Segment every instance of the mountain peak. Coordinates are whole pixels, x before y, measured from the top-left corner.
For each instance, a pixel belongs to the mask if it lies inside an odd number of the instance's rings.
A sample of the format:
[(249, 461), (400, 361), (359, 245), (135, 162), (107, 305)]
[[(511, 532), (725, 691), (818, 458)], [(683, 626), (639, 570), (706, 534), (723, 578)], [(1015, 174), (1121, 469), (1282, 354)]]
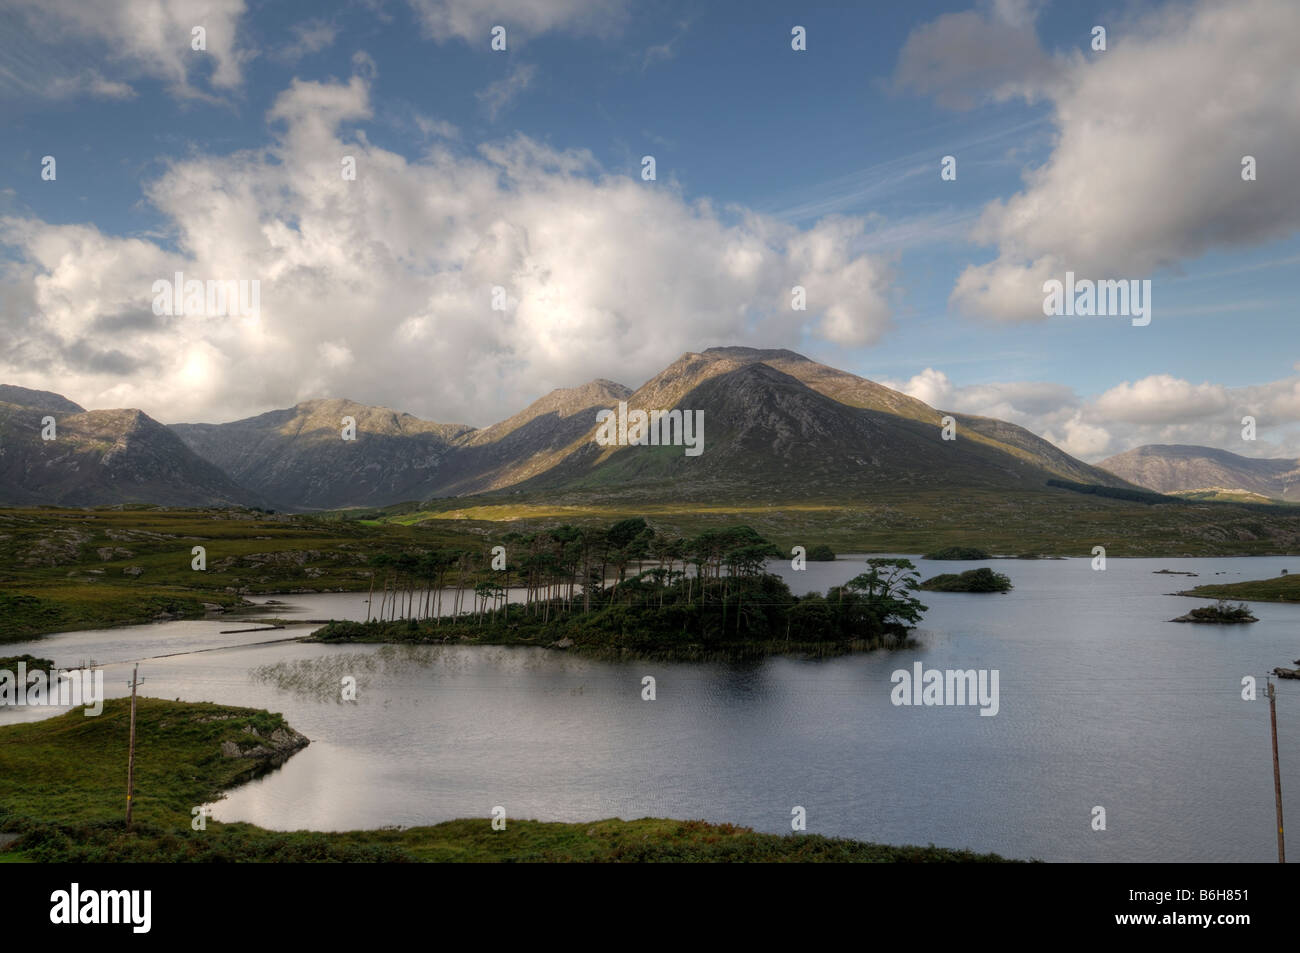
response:
[(718, 346), (709, 348), (701, 352), (703, 356), (724, 359), (732, 359), (767, 362), (776, 360), (785, 361), (795, 361), (813, 363), (809, 358), (788, 349), (770, 349), (741, 346)]
[(54, 392), (31, 389), (15, 385), (0, 384), (0, 401), (25, 407), (62, 413), (83, 413), (85, 409), (74, 402)]

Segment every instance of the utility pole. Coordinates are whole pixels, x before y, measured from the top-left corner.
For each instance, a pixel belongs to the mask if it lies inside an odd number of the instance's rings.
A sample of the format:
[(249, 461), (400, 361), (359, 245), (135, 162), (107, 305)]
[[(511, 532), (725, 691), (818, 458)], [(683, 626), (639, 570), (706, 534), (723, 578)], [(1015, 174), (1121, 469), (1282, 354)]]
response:
[(133, 670), (133, 676), (130, 685), (132, 692), (131, 699), (127, 789), (126, 812), (126, 827), (129, 832), (132, 822), (133, 796), (134, 760), (136, 729), (136, 707), (137, 687), (141, 683), (138, 677), (138, 663)]
[(1281, 782), (1278, 752), (1275, 687), (1273, 682), (1269, 679), (1268, 688), (1268, 694), (1270, 705), (1270, 718), (1272, 738), (1272, 750), (1278, 848), (1278, 863), (1285, 863), (1285, 849)]

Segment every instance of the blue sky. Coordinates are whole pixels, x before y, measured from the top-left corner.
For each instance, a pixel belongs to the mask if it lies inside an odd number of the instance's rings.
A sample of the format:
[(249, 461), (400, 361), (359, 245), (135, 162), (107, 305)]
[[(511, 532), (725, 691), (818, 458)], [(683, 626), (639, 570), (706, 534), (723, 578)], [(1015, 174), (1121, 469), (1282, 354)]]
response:
[[(0, 244), (6, 381), (60, 391), (90, 407), (130, 403), (162, 419), (231, 419), (316, 396), (340, 396), (484, 426), (550, 389), (604, 376), (635, 387), (682, 352), (722, 344), (784, 347), (905, 390), (939, 407), (1012, 418), (1090, 460), (1146, 442), (1206, 443), (1249, 455), (1300, 454), (1294, 279), (1300, 262), (1296, 86), (1275, 68), (1299, 42), (1295, 4), (1034, 2), (838, 4), (415, 0), (307, 4), (110, 0), (89, 17), (80, 3), (15, 0), (0, 12)], [(261, 279), (264, 308), (256, 323), (183, 325), (148, 317), (150, 279), (170, 276), (173, 261), (201, 277)], [(1152, 323), (1134, 328), (1126, 317), (1035, 317), (1041, 275), (1061, 272), (1152, 280)], [(503, 326), (476, 310), (483, 268), (500, 270), (512, 304)], [(303, 185), (342, 153), (360, 156), (358, 188)], [(791, 282), (809, 281), (810, 312), (795, 314), (780, 303)], [(1241, 183), (1236, 161), (1257, 153), (1259, 181)], [(1242, 414), (1260, 418), (1260, 441), (1240, 440)], [(208, 50), (189, 49), (193, 23), (206, 24)], [(941, 156), (957, 157), (957, 180), (940, 180)], [(507, 27), (507, 51), (489, 49), (494, 24)], [(640, 180), (641, 156), (655, 156), (657, 181)], [(40, 179), (44, 155), (57, 157), (57, 180)], [(793, 25), (807, 28), (807, 50), (791, 50)], [(1093, 26), (1106, 26), (1108, 49), (1091, 50)], [(717, 288), (710, 275), (734, 265), (738, 272)], [(1214, 101), (1227, 86), (1228, 115)]]

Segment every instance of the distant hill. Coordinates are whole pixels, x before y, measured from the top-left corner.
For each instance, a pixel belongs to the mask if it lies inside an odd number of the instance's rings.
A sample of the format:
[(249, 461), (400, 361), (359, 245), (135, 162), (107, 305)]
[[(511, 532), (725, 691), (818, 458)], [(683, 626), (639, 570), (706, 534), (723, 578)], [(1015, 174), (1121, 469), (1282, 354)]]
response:
[(34, 390), (14, 385), (0, 384), (0, 402), (43, 410), (54, 413), (83, 413), (86, 409), (58, 394), (47, 391)]
[[(86, 411), (57, 395), (5, 386), (3, 393), (11, 399), (0, 403), (0, 503), (90, 505), (141, 502), (181, 506), (257, 505), (261, 498), (238, 485), (219, 468), (192, 452), (171, 430), (138, 410), (127, 409)], [(42, 417), (55, 417), (55, 440), (42, 440)], [(34, 402), (26, 405), (12, 402), (13, 398)]]
[(1147, 445), (1110, 457), (1097, 465), (1132, 483), (1163, 493), (1175, 493), (1204, 499), (1247, 500), (1267, 499), (1300, 502), (1300, 460), (1284, 458), (1251, 458), (1215, 448), (1183, 445)]
[[(289, 408), (225, 424), (176, 424), (171, 428), (189, 448), (282, 508), (315, 509), (377, 504), (419, 498), (436, 479), (456, 439), (473, 431), (467, 426), (432, 423), (404, 413), (342, 399), (310, 400)], [(352, 417), (356, 425), (356, 440), (342, 439), (343, 417)]]
[[(285, 508), (308, 509), (371, 506), (491, 490), (521, 482), (549, 465), (553, 454), (589, 430), (597, 410), (628, 395), (628, 389), (608, 381), (596, 381), (581, 387), (554, 391), (507, 420), (480, 430), (463, 425), (432, 423), (404, 413), (343, 400), (318, 400), (227, 424), (177, 424), (172, 428), (194, 451), (226, 470), (237, 480)], [(356, 422), (356, 440), (342, 440), (342, 417), (351, 416)]]

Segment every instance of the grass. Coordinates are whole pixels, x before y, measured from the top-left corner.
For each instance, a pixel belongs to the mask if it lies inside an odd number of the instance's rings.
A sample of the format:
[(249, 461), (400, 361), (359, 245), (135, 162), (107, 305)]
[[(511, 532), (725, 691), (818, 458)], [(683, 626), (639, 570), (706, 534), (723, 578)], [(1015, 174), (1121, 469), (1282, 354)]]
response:
[(0, 728), (0, 829), (21, 834), (20, 841), (0, 852), (0, 862), (202, 861), (371, 862), (997, 862), (1000, 856), (926, 846), (891, 846), (806, 834), (778, 836), (726, 824), (651, 818), (570, 823), (507, 819), (505, 831), (492, 830), (490, 818), (455, 820), (432, 826), (335, 833), (270, 831), (249, 824), (208, 821), (203, 831), (191, 829), (192, 809), (266, 769), (265, 761), (223, 758), (220, 745), (228, 741), (249, 744), (248, 726), (264, 735), (285, 725), (280, 715), (243, 708), (140, 698), (138, 713), (136, 825), (128, 833), (122, 820), (129, 707), (127, 700), (108, 701), (102, 716), (87, 718), (78, 710), (48, 720)]
[(1266, 579), (1233, 583), (1199, 585), (1190, 590), (1179, 592), (1179, 595), (1226, 600), (1265, 602), (1300, 603), (1300, 573)]
[[(98, 823), (121, 818), (124, 808), (129, 722), (129, 699), (111, 699), (99, 716), (87, 717), (78, 710), (58, 717), (0, 728), (0, 806), (9, 813), (59, 822)], [(224, 741), (247, 745), (252, 737), (244, 730), (252, 726), (264, 737), (285, 724), (281, 715), (206, 703), (180, 703), (145, 697), (138, 699), (135, 816), (140, 822), (189, 826), (192, 807), (218, 798), (221, 792), (266, 769), (258, 760), (223, 758), (220, 751)]]
[(436, 501), (414, 510), (409, 505), (366, 514), (368, 519), (409, 526), (465, 523), (478, 528), (492, 524), (522, 532), (567, 523), (586, 525), (641, 515), (659, 531), (690, 535), (743, 522), (787, 551), (795, 545), (828, 544), (838, 553), (863, 552), (929, 553), (950, 546), (976, 546), (995, 555), (1090, 556), (1093, 546), (1103, 545), (1111, 557), (1281, 555), (1300, 549), (1300, 507), (1189, 501), (1139, 502), (1045, 486), (1041, 490), (1012, 493), (979, 489), (912, 491), (905, 487), (890, 487), (868, 493), (859, 501), (742, 497), (725, 506), (680, 502), (648, 502), (641, 493), (503, 494)]
[[(336, 517), (279, 515), (240, 510), (190, 510), (135, 506), (88, 509), (47, 508), (0, 508), (0, 644), (52, 632), (147, 622), (162, 618), (202, 618), (205, 602), (227, 608), (241, 605), (244, 594), (366, 589), (370, 583), (366, 559), (376, 553), (425, 546), (482, 547), (482, 537), (463, 526), (408, 527), (389, 524), (368, 526)], [(194, 546), (206, 549), (206, 570), (192, 569)]]

